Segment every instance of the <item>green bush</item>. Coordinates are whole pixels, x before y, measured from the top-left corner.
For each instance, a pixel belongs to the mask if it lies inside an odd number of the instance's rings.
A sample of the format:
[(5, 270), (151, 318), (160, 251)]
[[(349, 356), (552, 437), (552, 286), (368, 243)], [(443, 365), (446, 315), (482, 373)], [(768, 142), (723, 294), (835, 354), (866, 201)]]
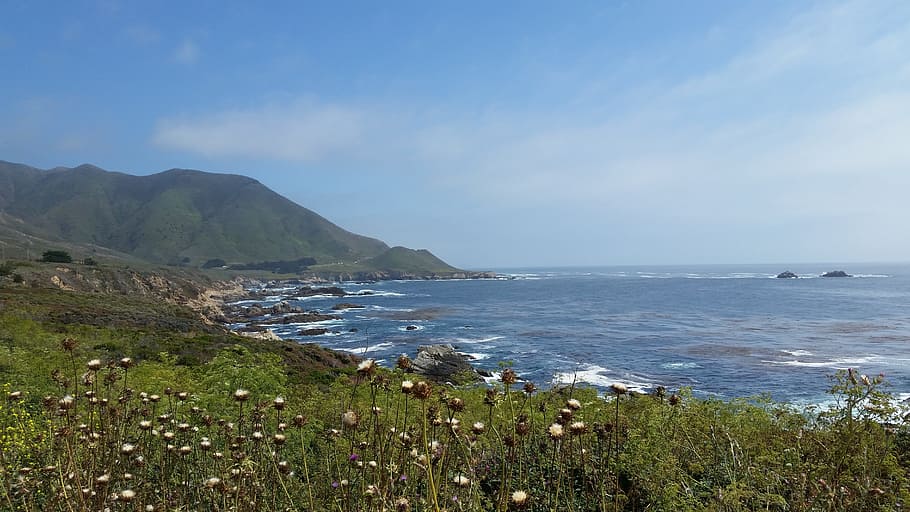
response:
[(45, 262), (62, 263), (72, 263), (72, 258), (68, 252), (61, 250), (49, 250), (44, 252), (42, 256), (41, 261)]

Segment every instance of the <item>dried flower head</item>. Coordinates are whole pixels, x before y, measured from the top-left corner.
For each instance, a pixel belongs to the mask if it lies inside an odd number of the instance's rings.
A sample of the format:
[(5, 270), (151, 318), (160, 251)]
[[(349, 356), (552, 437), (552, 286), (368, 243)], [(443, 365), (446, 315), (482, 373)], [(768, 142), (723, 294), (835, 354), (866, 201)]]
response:
[(396, 364), (398, 368), (406, 371), (411, 369), (411, 361), (409, 357), (405, 354), (401, 354), (398, 358)]
[(577, 410), (581, 408), (581, 404), (579, 400), (573, 398), (566, 401), (566, 407), (573, 410)]
[(477, 421), (479, 422), (475, 422), (472, 426), (472, 432), (477, 435), (482, 434), (485, 430), (485, 424), (482, 422)]
[(241, 402), (245, 401), (249, 399), (250, 395), (249, 391), (242, 389), (237, 389), (233, 394), (233, 399), (236, 401)]
[(123, 357), (125, 358), (120, 359), (119, 364), (120, 367), (124, 369), (128, 369), (132, 367), (133, 365), (133, 361), (132, 359), (128, 357)]
[(527, 394), (529, 395), (534, 393), (537, 389), (535, 385), (531, 381), (526, 381), (523, 387), (523, 391)]
[(87, 364), (87, 368), (92, 371), (97, 371), (101, 369), (102, 367), (102, 362), (98, 359), (91, 359)]
[(463, 487), (469, 487), (471, 482), (470, 479), (462, 475), (459, 475), (454, 477), (452, 481), (456, 486)]
[(208, 478), (205, 482), (205, 486), (211, 489), (216, 487), (221, 484), (221, 479), (217, 477), (210, 477), (212, 478)]
[(548, 434), (552, 440), (558, 440), (562, 438), (564, 434), (563, 426), (557, 423), (552, 423), (548, 428)]
[(517, 380), (517, 375), (513, 369), (509, 368), (505, 368), (501, 375), (501, 380), (504, 384), (509, 385), (514, 384)]
[(7, 399), (10, 401), (16, 401), (22, 398), (22, 392), (20, 391), (14, 391), (9, 393), (8, 392)]
[(375, 363), (374, 359), (366, 359), (359, 363), (357, 368), (357, 372), (364, 375), (370, 375), (374, 373), (375, 369)]
[(64, 350), (68, 352), (71, 352), (77, 347), (78, 343), (76, 339), (69, 337), (67, 337), (61, 340), (61, 345)]
[(681, 401), (681, 397), (677, 394), (673, 394), (668, 398), (668, 403), (672, 406), (678, 405)]
[(273, 400), (273, 407), (277, 410), (283, 410), (285, 407), (285, 400), (283, 397), (279, 396)]
[(128, 443), (124, 443), (121, 447), (121, 453), (127, 455), (131, 454), (135, 451), (136, 447), (134, 444)]
[(613, 393), (617, 395), (622, 395), (627, 393), (628, 389), (626, 385), (622, 383), (617, 382), (612, 384), (610, 386)]
[(462, 399), (457, 397), (454, 397), (448, 400), (447, 405), (451, 410), (456, 412), (460, 412), (464, 411), (465, 407), (465, 403)]
[(341, 421), (344, 428), (348, 429), (352, 429), (356, 428), (359, 423), (359, 418), (356, 412), (349, 410), (341, 415)]
[(522, 507), (527, 503), (528, 499), (528, 495), (525, 491), (521, 490), (515, 490), (511, 495), (511, 502), (517, 507)]
[(395, 502), (395, 508), (396, 512), (409, 512), (410, 508), (409, 501), (404, 497), (399, 497)]
[(431, 394), (431, 388), (430, 384), (425, 381), (418, 381), (414, 386), (413, 393), (415, 397), (419, 399), (424, 400), (429, 398)]
[(569, 424), (569, 430), (571, 434), (576, 435), (581, 435), (587, 431), (587, 427), (585, 423), (581, 421), (577, 421)]

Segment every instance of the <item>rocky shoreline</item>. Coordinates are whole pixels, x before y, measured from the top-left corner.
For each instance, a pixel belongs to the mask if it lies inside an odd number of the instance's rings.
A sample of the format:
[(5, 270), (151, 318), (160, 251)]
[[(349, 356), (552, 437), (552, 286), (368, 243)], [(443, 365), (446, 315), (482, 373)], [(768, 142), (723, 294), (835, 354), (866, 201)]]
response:
[[(297, 336), (315, 336), (340, 332), (318, 324), (326, 321), (339, 320), (343, 317), (334, 313), (349, 309), (357, 309), (365, 307), (354, 302), (340, 301), (331, 307), (329, 311), (307, 310), (288, 301), (293, 298), (318, 296), (344, 298), (372, 295), (372, 292), (349, 293), (337, 286), (319, 287), (299, 280), (263, 282), (253, 280), (244, 280), (210, 290), (205, 295), (208, 299), (205, 305), (218, 304), (218, 313), (209, 317), (240, 335), (263, 340), (282, 340), (272, 329), (277, 326), (292, 324), (305, 324), (302, 328), (296, 331)], [(461, 353), (451, 344), (420, 345), (407, 370), (430, 380), (442, 383), (451, 382), (463, 383), (480, 381), (491, 373), (476, 369), (471, 363), (471, 357)], [(271, 306), (264, 306), (260, 303), (276, 297), (282, 298)], [(417, 330), (416, 326), (408, 325), (405, 330)]]

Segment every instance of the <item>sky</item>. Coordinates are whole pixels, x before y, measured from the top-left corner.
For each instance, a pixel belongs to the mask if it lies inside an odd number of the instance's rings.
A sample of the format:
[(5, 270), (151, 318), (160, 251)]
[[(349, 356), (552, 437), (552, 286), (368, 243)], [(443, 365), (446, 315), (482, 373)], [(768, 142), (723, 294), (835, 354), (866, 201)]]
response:
[(409, 2), (50, 1), (0, 0), (0, 159), (45, 168), (86, 163), (131, 174), (149, 174), (177, 167), (247, 175), (348, 230), (412, 248), (426, 248), (455, 266), (480, 269), (524, 266), (909, 261), (910, 189), (910, 1), (509, 1)]

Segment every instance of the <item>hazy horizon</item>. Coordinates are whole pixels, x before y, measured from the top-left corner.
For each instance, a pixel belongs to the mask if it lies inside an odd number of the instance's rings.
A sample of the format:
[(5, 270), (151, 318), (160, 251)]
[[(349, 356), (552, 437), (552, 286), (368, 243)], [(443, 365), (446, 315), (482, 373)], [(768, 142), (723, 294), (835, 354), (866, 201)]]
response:
[(413, 248), (425, 248), (455, 266), (467, 268), (530, 268), (596, 266), (904, 262), (910, 259), (910, 239), (901, 235), (910, 216), (910, 146), (906, 142), (910, 127), (910, 3), (887, 0), (647, 3), (637, 2), (399, 4), (356, 2), (321, 4), (176, 3), (135, 4), (100, 0), (59, 4), (11, 3), (0, 21), (0, 59), (13, 74), (0, 85), (0, 159), (45, 168), (89, 163), (111, 170), (144, 175), (176, 167), (247, 175), (350, 231)]

